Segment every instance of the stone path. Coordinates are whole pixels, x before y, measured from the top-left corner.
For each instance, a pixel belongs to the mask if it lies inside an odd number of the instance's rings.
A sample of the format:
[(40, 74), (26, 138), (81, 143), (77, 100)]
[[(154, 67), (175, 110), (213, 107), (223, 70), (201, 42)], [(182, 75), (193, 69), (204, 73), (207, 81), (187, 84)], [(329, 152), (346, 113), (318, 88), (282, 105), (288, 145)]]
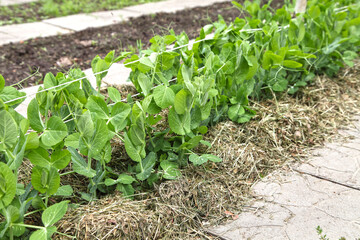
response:
[(6, 6), (20, 4), (28, 3), (38, 1), (36, 0), (0, 0), (0, 6)]
[[(218, 2), (225, 2), (231, 0), (166, 0), (168, 1), (163, 1), (132, 6), (118, 10), (97, 12), (93, 13), (72, 15), (63, 17), (44, 20), (40, 22), (0, 26), (0, 46), (12, 42), (18, 42), (27, 40), (32, 38), (54, 36), (60, 34), (67, 34), (93, 27), (102, 27), (128, 20), (132, 17), (138, 17), (142, 15), (153, 14), (161, 12), (176, 12), (187, 8), (191, 8), (211, 5)], [(14, 0), (5, 0), (5, 2), (9, 1), (9, 2)], [(15, 0), (18, 1), (27, 1), (25, 0)]]
[(238, 219), (225, 225), (213, 227), (208, 231), (224, 239), (230, 240), (247, 239), (251, 240), (262, 239), (277, 239), (304, 240), (321, 239), (316, 230), (318, 225), (330, 240), (337, 240), (343, 237), (349, 240), (360, 239), (360, 118), (359, 116), (350, 129), (341, 132), (342, 135), (352, 138), (349, 142), (327, 143), (324, 147), (313, 152), (313, 156), (306, 162), (300, 165), (290, 167), (290, 171), (280, 171), (273, 173), (254, 185), (252, 189), (255, 199), (250, 208), (239, 215)]

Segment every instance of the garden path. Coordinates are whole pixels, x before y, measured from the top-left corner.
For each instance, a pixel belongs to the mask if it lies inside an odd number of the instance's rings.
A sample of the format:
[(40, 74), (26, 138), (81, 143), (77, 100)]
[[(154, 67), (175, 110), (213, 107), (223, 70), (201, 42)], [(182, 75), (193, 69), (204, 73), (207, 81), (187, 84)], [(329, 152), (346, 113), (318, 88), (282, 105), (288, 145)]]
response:
[[(352, 126), (340, 132), (348, 141), (328, 143), (322, 148), (314, 151), (308, 161), (301, 164), (290, 166), (290, 170), (280, 170), (269, 175), (252, 187), (252, 191), (255, 199), (249, 208), (238, 216), (233, 216), (236, 220), (224, 225), (211, 228), (209, 232), (223, 239), (229, 240), (248, 239), (254, 240), (259, 239), (289, 239), (293, 240), (312, 239), (326, 239), (337, 240), (343, 237), (349, 240), (360, 239), (360, 117), (357, 117)], [(321, 235), (316, 232), (317, 225), (324, 231)]]
[(0, 0), (0, 6), (6, 6), (20, 4), (28, 3), (32, 2), (36, 2), (38, 0)]
[(124, 8), (119, 10), (105, 11), (86, 14), (79, 14), (56, 18), (48, 19), (39, 22), (19, 24), (0, 26), (0, 46), (8, 43), (15, 42), (25, 41), (32, 38), (54, 36), (60, 34), (68, 34), (87, 29), (87, 28), (102, 27), (128, 20), (143, 15), (155, 14), (161, 12), (172, 13), (189, 8), (202, 7), (211, 5), (215, 3), (229, 1), (231, 0), (166, 0), (168, 1), (163, 1), (132, 6)]

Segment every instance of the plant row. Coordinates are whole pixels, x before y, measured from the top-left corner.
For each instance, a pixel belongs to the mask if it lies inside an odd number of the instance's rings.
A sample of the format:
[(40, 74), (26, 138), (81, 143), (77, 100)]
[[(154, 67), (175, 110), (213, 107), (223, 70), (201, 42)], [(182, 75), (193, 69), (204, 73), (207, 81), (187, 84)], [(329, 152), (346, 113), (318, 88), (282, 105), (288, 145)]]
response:
[[(60, 201), (65, 197), (74, 196), (71, 185), (61, 185), (61, 177), (68, 174), (78, 174), (88, 178), (88, 191), (79, 193), (83, 199), (90, 201), (96, 199), (99, 194), (112, 192), (116, 189), (129, 197), (163, 179), (178, 179), (181, 175), (180, 169), (188, 164), (200, 165), (209, 162), (222, 162), (219, 157), (209, 154), (199, 154), (194, 150), (198, 145), (212, 146), (202, 138), (212, 124), (227, 118), (238, 123), (246, 123), (257, 113), (249, 106), (249, 98), (256, 100), (274, 96), (278, 91), (295, 94), (300, 88), (310, 84), (316, 73), (334, 75), (345, 64), (352, 66), (360, 45), (360, 4), (353, 0), (315, 0), (309, 2), (307, 12), (292, 18), (292, 5), (288, 4), (277, 10), (271, 9), (268, 4), (260, 5), (259, 1), (232, 4), (248, 15), (245, 19), (237, 18), (228, 25), (219, 15), (219, 20), (204, 27), (192, 48), (188, 50), (189, 39), (185, 33), (177, 35), (172, 31), (167, 36), (155, 36), (150, 40), (151, 46), (137, 55), (125, 51), (118, 56), (112, 51), (103, 59), (98, 56), (94, 58), (91, 65), (96, 78), (97, 90), (93, 88), (80, 69), (72, 69), (67, 74), (59, 73), (55, 76), (49, 72), (44, 79), (44, 85), (28, 105), (27, 118), (23, 117), (14, 110), (27, 96), (12, 87), (5, 87), (4, 77), (0, 76), (0, 209), (3, 219), (0, 228), (0, 239), (49, 239), (56, 231), (55, 223), (60, 220), (67, 211), (68, 201)], [(101, 82), (111, 65), (122, 60), (132, 70), (129, 78), (140, 94), (140, 98), (135, 99), (129, 96), (124, 100), (117, 89), (109, 87), (104, 95), (100, 90)], [(129, 160), (119, 160), (112, 157), (113, 145), (119, 142), (124, 145)], [(18, 173), (25, 159), (32, 163), (31, 179), (20, 179)], [(41, 212), (42, 226), (26, 224), (27, 216)], [(175, 51), (166, 50), (170, 44), (174, 44)], [(50, 206), (49, 198), (59, 202)], [(215, 36), (210, 39), (205, 38), (212, 32)]]

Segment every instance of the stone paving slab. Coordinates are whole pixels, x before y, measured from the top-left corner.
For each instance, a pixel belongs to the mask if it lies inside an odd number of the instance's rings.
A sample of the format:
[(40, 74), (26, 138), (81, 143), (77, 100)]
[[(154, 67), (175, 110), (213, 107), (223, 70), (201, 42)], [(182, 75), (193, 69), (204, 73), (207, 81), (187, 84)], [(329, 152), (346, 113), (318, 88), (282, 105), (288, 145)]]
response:
[[(341, 133), (357, 137), (347, 142), (331, 143), (325, 144), (324, 148), (314, 151), (314, 157), (299, 166), (292, 166), (292, 169), (301, 170), (308, 173), (300, 173), (296, 171), (282, 170), (273, 173), (253, 186), (252, 191), (255, 198), (251, 208), (241, 213), (238, 219), (227, 224), (210, 228), (210, 232), (224, 239), (289, 239), (293, 240), (312, 239), (320, 239), (315, 227), (320, 226), (329, 239), (334, 240), (344, 237), (349, 240), (360, 238), (360, 140), (360, 122), (358, 119), (352, 128)], [(359, 190), (351, 188), (345, 185), (354, 186)]]
[(122, 10), (116, 10), (114, 11), (106, 11), (87, 14), (81, 14), (73, 15), (62, 17), (43, 20), (44, 23), (46, 23), (69, 30), (78, 31), (84, 30), (88, 28), (93, 28), (102, 27), (128, 20), (131, 17), (137, 17), (141, 15), (141, 14), (135, 12), (131, 12)]
[(36, 0), (0, 0), (0, 6), (6, 6), (20, 4), (34, 2), (38, 1)]
[(24, 41), (28, 39), (40, 37), (55, 36), (53, 35), (72, 33), (73, 31), (48, 24), (41, 22), (36, 22), (32, 23), (29, 23), (12, 25), (0, 26), (0, 33), (10, 36), (6, 38), (0, 38), (0, 45), (3, 45), (12, 42)]

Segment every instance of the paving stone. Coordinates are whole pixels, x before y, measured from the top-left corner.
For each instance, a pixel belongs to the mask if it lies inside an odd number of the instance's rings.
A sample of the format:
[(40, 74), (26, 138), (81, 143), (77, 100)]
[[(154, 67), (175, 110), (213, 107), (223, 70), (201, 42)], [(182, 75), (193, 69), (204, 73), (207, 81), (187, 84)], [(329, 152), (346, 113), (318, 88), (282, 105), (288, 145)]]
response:
[[(326, 234), (329, 239), (334, 240), (340, 239), (340, 237), (344, 237), (347, 239), (355, 239), (359, 237), (360, 230), (359, 226), (355, 223), (351, 222), (341, 219), (332, 217), (328, 214), (318, 209), (312, 207), (312, 208), (301, 208), (301, 214), (294, 214), (291, 219), (289, 219), (286, 225), (286, 231), (287, 239), (295, 239), (293, 240), (302, 239), (319, 239), (316, 229), (319, 225), (323, 229), (323, 233)], [(345, 203), (336, 203), (341, 206), (345, 206)]]
[[(266, 207), (242, 213), (238, 219), (226, 225), (222, 225), (215, 229), (210, 229), (213, 233), (227, 239), (250, 239), (254, 240), (259, 239), (286, 239), (284, 228), (285, 226), (284, 222), (291, 216), (291, 212), (284, 208), (279, 205), (270, 203), (266, 205)], [(261, 234), (259, 234), (259, 229), (261, 229)]]
[(108, 85), (110, 86), (114, 86), (129, 85), (133, 85), (131, 81), (128, 81), (129, 76), (131, 72), (131, 69), (126, 67), (122, 64), (113, 64), (109, 70), (108, 74), (104, 77), (103, 82)]
[(16, 42), (18, 38), (19, 37), (13, 36), (4, 32), (0, 32), (0, 46), (11, 42)]
[(45, 23), (51, 24), (55, 26), (75, 31), (79, 31), (84, 30), (88, 28), (93, 28), (106, 26), (128, 20), (131, 17), (136, 17), (141, 15), (139, 13), (120, 10), (115, 10), (113, 11), (106, 11), (88, 14), (80, 14), (44, 20), (42, 21)]
[(228, 0), (175, 0), (171, 0), (169, 1), (163, 1), (157, 2), (138, 5), (127, 7), (123, 9), (125, 10), (137, 12), (138, 12), (144, 15), (152, 14), (160, 12), (173, 13), (182, 10), (186, 8), (190, 8), (206, 6), (216, 3), (230, 1)]
[(38, 1), (36, 0), (0, 0), (0, 6), (6, 6), (20, 4), (34, 2)]
[(34, 23), (29, 23), (12, 25), (0, 26), (0, 33), (5, 33), (9, 35), (15, 37), (13, 38), (8, 38), (6, 41), (0, 40), (1, 45), (2, 44), (6, 44), (12, 42), (24, 41), (28, 39), (40, 37), (55, 36), (53, 35), (71, 33), (71, 31), (48, 24), (41, 22), (36, 22)]
[[(320, 226), (329, 239), (338, 239), (342, 237), (349, 239), (355, 239), (360, 238), (360, 191), (309, 175), (296, 172), (282, 170), (272, 173), (253, 186), (252, 190), (256, 199), (252, 206), (256, 210), (242, 212), (237, 220), (220, 226), (212, 227), (210, 231), (226, 239), (320, 239), (315, 227)], [(292, 168), (301, 169), (340, 182), (352, 183), (355, 187), (360, 187), (360, 174), (359, 143), (355, 141), (349, 141), (345, 143), (327, 143), (324, 148), (316, 151), (317, 155), (305, 163)], [(356, 132), (356, 128), (350, 130)]]

